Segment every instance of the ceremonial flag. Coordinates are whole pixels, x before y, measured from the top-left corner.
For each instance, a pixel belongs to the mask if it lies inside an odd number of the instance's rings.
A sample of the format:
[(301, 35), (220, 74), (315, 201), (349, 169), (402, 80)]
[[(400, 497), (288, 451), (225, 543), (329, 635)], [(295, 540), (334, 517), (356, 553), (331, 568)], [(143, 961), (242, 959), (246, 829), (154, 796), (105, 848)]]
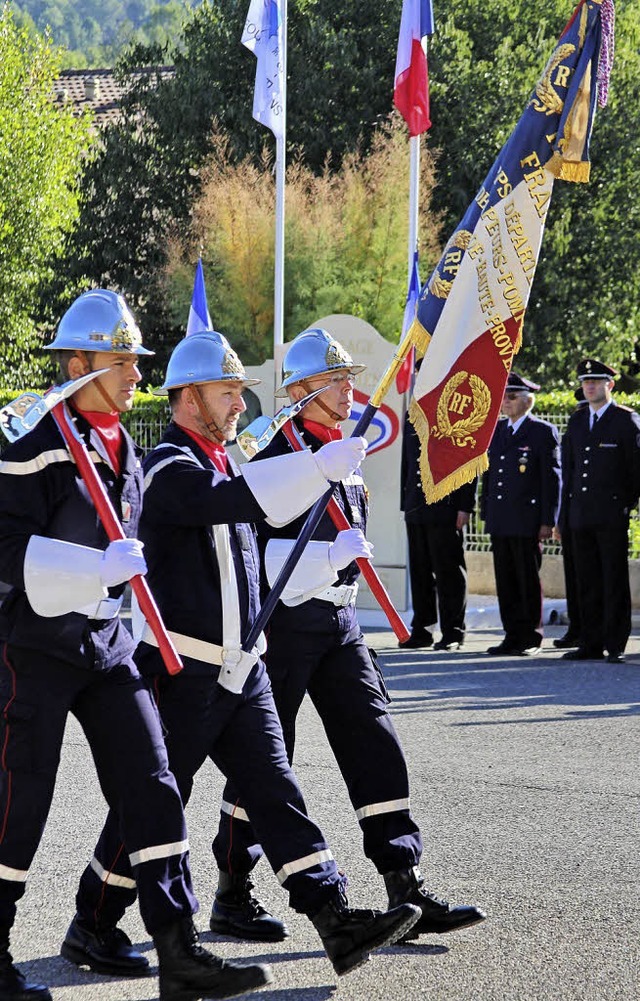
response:
[[(418, 267), (418, 250), (414, 254), (413, 264), (406, 301), (403, 322), (402, 335), (403, 338), (415, 320), (416, 308), (420, 292), (420, 283)], [(398, 393), (402, 394), (410, 388), (415, 365), (415, 347), (412, 346), (396, 377), (396, 386)]]
[(187, 336), (207, 330), (213, 330), (211, 318), (208, 309), (202, 263), (199, 257), (195, 273), (192, 300), (189, 312), (186, 335)]
[(284, 133), (283, 95), (284, 91), (284, 36), (282, 14), (279, 0), (251, 0), (250, 6), (241, 41), (255, 55), (257, 60), (253, 110), (253, 117), (272, 131), (276, 138), (282, 138)]
[(523, 324), (555, 178), (579, 182), (589, 180), (588, 150), (597, 99), (604, 105), (613, 34), (613, 0), (582, 0), (564, 31), (532, 93), (524, 113), (448, 243), (435, 270), (420, 293), (413, 333), (418, 350), (426, 354), (416, 380), (409, 414), (421, 439), (421, 476), (426, 498), (432, 503), (487, 469), (487, 449), (498, 418), (506, 379), (521, 343)]
[(410, 136), (418, 136), (430, 127), (427, 58), (426, 52), (427, 38), (434, 33), (434, 22), (431, 0), (403, 0), (395, 73), (394, 104), (408, 124)]

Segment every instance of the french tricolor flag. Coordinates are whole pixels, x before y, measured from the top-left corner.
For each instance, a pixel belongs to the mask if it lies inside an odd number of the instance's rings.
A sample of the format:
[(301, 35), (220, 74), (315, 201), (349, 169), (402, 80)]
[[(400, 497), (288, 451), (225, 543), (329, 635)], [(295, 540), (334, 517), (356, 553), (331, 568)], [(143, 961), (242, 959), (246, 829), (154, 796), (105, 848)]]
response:
[(194, 285), (186, 332), (186, 336), (205, 331), (213, 330), (212, 323), (208, 308), (205, 286), (202, 261), (199, 257), (196, 268), (194, 280)]
[(410, 136), (418, 136), (430, 127), (428, 79), (426, 50), (427, 38), (434, 33), (434, 20), (431, 0), (403, 0), (402, 12), (395, 73), (394, 104), (408, 124)]

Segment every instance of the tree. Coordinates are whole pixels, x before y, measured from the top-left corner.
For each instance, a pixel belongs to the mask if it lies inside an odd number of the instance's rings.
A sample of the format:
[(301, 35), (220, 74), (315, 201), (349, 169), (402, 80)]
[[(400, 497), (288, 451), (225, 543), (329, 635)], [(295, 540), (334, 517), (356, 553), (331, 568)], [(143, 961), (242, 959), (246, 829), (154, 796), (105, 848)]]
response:
[(16, 27), (8, 4), (0, 13), (0, 338), (4, 387), (17, 388), (37, 384), (42, 362), (31, 353), (42, 343), (34, 318), (39, 309), (41, 287), (48, 283), (63, 249), (65, 238), (77, 218), (78, 184), (82, 159), (88, 150), (88, 121), (75, 116), (68, 106), (56, 104), (53, 96), (53, 84), (59, 70), (59, 57), (50, 40)]
[[(287, 175), (287, 216), (285, 262), (285, 339), (290, 339), (320, 316), (335, 312), (359, 315), (390, 340), (398, 340), (403, 319), (407, 274), (409, 148), (404, 127), (397, 115), (377, 131), (369, 155), (349, 154), (338, 171), (315, 174), (300, 162), (292, 164)], [(275, 185), (269, 158), (256, 167), (249, 158), (236, 165), (230, 159), (230, 140), (220, 134), (187, 235), (171, 241), (163, 285), (168, 312), (178, 328), (184, 328), (190, 302), (195, 259), (201, 252), (205, 266), (209, 307), (214, 326), (227, 334), (245, 362), (258, 363), (272, 355)], [(421, 164), (421, 211), (422, 263), (427, 272), (436, 262), (439, 247), (438, 226), (429, 209), (434, 173), (432, 157), (424, 155)]]

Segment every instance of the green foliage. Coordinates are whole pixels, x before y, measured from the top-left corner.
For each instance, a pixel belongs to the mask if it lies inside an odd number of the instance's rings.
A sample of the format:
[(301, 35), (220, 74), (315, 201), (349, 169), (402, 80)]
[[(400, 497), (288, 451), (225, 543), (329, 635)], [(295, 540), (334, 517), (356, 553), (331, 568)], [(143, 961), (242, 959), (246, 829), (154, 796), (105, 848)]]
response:
[(104, 67), (113, 65), (119, 53), (128, 44), (165, 44), (179, 33), (184, 14), (184, 4), (175, 0), (53, 0), (20, 0), (12, 3), (17, 24), (36, 32), (49, 32), (54, 43), (66, 50), (62, 58), (62, 68)]
[[(391, 341), (398, 341), (406, 297), (409, 154), (404, 127), (398, 116), (378, 131), (368, 156), (353, 154), (345, 158), (339, 170), (318, 175), (297, 162), (288, 171), (286, 190), (287, 219), (285, 257), (285, 341), (327, 313), (348, 313), (362, 317)], [(229, 161), (229, 141), (220, 136), (186, 239), (171, 241), (164, 292), (168, 310), (176, 325), (183, 325), (189, 309), (195, 260), (200, 248), (204, 260), (210, 312), (215, 326), (227, 334), (245, 363), (259, 363), (272, 355), (275, 183), (269, 160), (257, 167), (247, 159), (236, 165)], [(438, 250), (437, 225), (428, 208), (433, 182), (433, 161), (425, 154), (421, 161), (421, 226), (424, 268), (435, 262)]]
[(0, 340), (4, 385), (19, 387), (26, 381), (36, 381), (43, 364), (32, 353), (41, 341), (33, 318), (38, 306), (41, 286), (49, 281), (64, 245), (65, 237), (77, 218), (78, 180), (82, 158), (87, 151), (88, 121), (75, 117), (68, 107), (58, 105), (52, 100), (53, 84), (59, 70), (59, 57), (49, 39), (32, 35), (16, 26), (9, 8), (5, 6), (0, 15)]

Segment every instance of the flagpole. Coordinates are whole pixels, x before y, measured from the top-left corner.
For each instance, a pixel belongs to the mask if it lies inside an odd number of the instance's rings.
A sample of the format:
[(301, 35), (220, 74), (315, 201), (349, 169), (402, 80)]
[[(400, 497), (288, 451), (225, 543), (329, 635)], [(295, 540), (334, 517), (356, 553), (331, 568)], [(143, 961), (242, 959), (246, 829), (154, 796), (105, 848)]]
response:
[(274, 332), (273, 336), (274, 352), (274, 360), (277, 356), (277, 348), (284, 343), (284, 268), (285, 246), (285, 189), (286, 167), (286, 120), (287, 98), (287, 0), (281, 0), (283, 45), (282, 62), (282, 111), (283, 127), (281, 136), (276, 137), (276, 215), (275, 248), (274, 301)]
[(410, 137), (410, 167), (409, 190), (409, 220), (408, 251), (408, 275), (407, 288), (410, 287), (414, 264), (414, 255), (418, 247), (418, 229), (419, 195), (420, 151), (420, 135)]

